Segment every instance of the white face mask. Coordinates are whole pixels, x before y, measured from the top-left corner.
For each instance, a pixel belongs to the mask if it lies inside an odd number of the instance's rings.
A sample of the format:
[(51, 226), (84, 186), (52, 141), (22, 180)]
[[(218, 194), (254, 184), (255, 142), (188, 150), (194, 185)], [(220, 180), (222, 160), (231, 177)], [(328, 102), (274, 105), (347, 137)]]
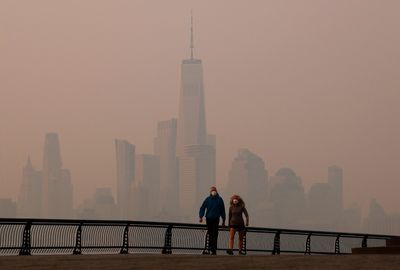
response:
[(233, 202), (233, 204), (238, 204), (238, 200), (236, 199), (234, 199)]
[(217, 194), (217, 192), (215, 191), (211, 191), (211, 196), (216, 196)]

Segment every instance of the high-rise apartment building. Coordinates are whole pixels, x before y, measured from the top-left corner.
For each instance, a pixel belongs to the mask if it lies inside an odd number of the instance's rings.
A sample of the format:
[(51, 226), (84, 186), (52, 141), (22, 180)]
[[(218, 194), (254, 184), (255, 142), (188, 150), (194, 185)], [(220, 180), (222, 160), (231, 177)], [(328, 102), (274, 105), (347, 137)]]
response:
[(131, 144), (125, 140), (121, 140), (115, 139), (116, 157), (117, 181), (117, 204), (119, 211), (119, 218), (126, 219), (129, 217), (129, 211), (130, 191), (134, 181), (135, 171), (135, 146)]
[(43, 159), (42, 181), (42, 217), (53, 218), (71, 218), (73, 215), (73, 189), (69, 170), (62, 168), (61, 154), (58, 134), (53, 133), (46, 134)]
[(154, 141), (154, 152), (159, 158), (160, 167), (159, 171), (160, 175), (159, 198), (158, 204), (161, 216), (166, 216), (170, 217), (179, 215), (179, 198), (177, 195), (179, 191), (178, 174), (178, 160), (176, 154), (177, 119), (170, 119), (172, 120), (159, 121), (157, 128), (157, 136)]

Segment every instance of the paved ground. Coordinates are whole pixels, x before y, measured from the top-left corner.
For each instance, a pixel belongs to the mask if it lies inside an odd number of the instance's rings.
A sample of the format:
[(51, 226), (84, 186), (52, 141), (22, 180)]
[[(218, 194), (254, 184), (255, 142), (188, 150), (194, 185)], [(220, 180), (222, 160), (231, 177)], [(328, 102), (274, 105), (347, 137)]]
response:
[(13, 269), (86, 269), (115, 269), (119, 270), (130, 269), (161, 269), (165, 270), (174, 269), (196, 269), (209, 270), (215, 269), (222, 270), (227, 269), (231, 270), (240, 269), (323, 269), (333, 269), (337, 270), (354, 269), (372, 269), (376, 270), (383, 269), (400, 269), (400, 255), (343, 255), (321, 256), (316, 255), (308, 256), (299, 255), (295, 256), (291, 255), (269, 256), (219, 256), (183, 255), (82, 255), (74, 256), (71, 255), (67, 256), (18, 256), (0, 257), (0, 270)]

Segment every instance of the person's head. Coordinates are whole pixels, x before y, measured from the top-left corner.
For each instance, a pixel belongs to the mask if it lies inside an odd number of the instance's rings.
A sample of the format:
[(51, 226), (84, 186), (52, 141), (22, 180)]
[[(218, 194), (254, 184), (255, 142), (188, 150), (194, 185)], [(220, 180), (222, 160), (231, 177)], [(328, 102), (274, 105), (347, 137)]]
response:
[(245, 204), (243, 200), (240, 196), (235, 194), (235, 195), (232, 196), (230, 200), (230, 204), (231, 206), (235, 206), (239, 205), (245, 207)]
[(216, 187), (214, 186), (213, 185), (210, 189), (210, 195), (213, 197), (217, 196), (218, 193)]

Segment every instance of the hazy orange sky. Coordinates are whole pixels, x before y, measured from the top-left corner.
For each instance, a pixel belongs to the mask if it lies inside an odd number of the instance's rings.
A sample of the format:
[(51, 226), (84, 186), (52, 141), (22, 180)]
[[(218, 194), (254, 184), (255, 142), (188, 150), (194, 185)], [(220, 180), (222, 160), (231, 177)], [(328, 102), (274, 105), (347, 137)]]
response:
[(41, 168), (45, 132), (59, 132), (64, 166), (71, 170), (76, 204), (93, 193), (95, 187), (110, 186), (115, 190), (115, 156), (113, 140), (119, 137), (135, 144), (138, 153), (152, 153), (157, 121), (177, 117), (178, 105), (180, 61), (189, 55), (189, 25), (191, 8), (195, 18), (195, 55), (203, 60), (205, 73), (206, 110), (208, 131), (217, 134), (218, 182), (220, 186), (226, 182), (229, 168), (238, 148), (248, 148), (264, 158), (269, 173), (273, 174), (282, 166), (292, 167), (301, 177), (307, 189), (314, 182), (325, 181), (327, 166), (337, 164), (344, 168), (345, 206), (357, 202), (366, 209), (370, 198), (375, 197), (390, 211), (400, 211), (400, 121), (400, 0), (335, 0), (272, 1), (262, 0), (239, 1), (200, 0), (196, 1), (102, 0), (41, 0), (29, 1), (1, 0), (0, 5), (0, 197), (16, 198), (21, 180), (21, 170), (29, 152), (36, 168)]

